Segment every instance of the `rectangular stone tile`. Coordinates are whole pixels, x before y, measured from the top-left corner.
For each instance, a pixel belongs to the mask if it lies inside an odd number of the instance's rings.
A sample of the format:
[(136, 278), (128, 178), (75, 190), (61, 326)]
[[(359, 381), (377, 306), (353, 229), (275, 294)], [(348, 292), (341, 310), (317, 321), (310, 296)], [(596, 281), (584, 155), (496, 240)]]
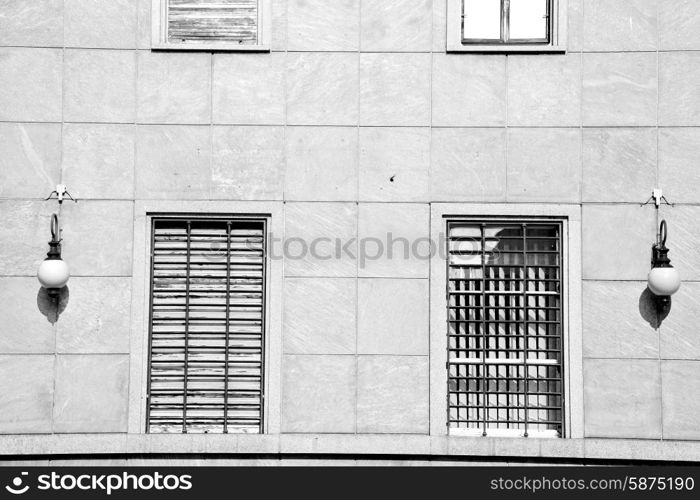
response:
[(508, 140), (507, 195), (509, 201), (549, 201), (578, 202), (580, 198), (581, 172), (581, 132), (576, 129), (508, 129)]
[(678, 205), (673, 207), (664, 207), (660, 216), (668, 221), (668, 231), (667, 246), (670, 250), (669, 255), (673, 266), (678, 269), (682, 280), (700, 281), (700, 206), (687, 206)]
[(151, 47), (152, 24), (151, 20), (152, 0), (137, 0), (137, 29), (136, 38), (137, 48), (142, 49), (150, 49)]
[(84, 278), (76, 277), (69, 282), (70, 293), (69, 304), (61, 315), (57, 323), (56, 342), (56, 352), (61, 353), (128, 353), (131, 322), (131, 278)]
[(228, 198), (250, 200), (279, 200), (283, 199), (284, 183), (284, 127), (240, 127), (218, 126), (213, 128), (213, 151), (211, 181), (212, 198)]
[[(357, 205), (348, 203), (287, 203), (285, 211), (285, 237), (284, 251), (286, 276), (345, 277), (354, 277), (357, 273), (357, 245), (355, 240), (357, 236)], [(281, 242), (274, 248), (277, 256), (282, 254)], [(311, 251), (312, 244), (315, 250)], [(349, 254), (345, 252), (346, 247)]]
[(567, 9), (568, 24), (567, 37), (567, 52), (581, 52), (583, 45), (583, 22), (584, 0), (568, 0)]
[(283, 358), (282, 375), (282, 432), (307, 433), (353, 433), (355, 429), (356, 360), (354, 356), (309, 356), (287, 355)]
[(589, 438), (602, 437), (606, 438), (657, 439), (661, 438), (661, 386), (659, 360), (608, 360), (590, 359), (584, 361), (584, 380), (585, 436)]
[(587, 126), (655, 126), (657, 117), (657, 57), (655, 53), (589, 53), (583, 55), (583, 124)]
[(62, 181), (79, 198), (129, 199), (134, 197), (135, 143), (134, 125), (94, 124), (65, 124), (63, 132), (63, 166)]
[(135, 53), (127, 51), (89, 50), (66, 50), (65, 55), (65, 74), (64, 119), (68, 121), (109, 122), (133, 122), (135, 114)]
[(358, 251), (359, 277), (428, 278), (430, 254), (429, 208), (428, 204), (414, 204), (400, 203), (384, 204), (366, 203), (359, 206), (358, 240), (360, 244)]
[(680, 125), (678, 126), (700, 125), (700, 90), (696, 84), (700, 76), (700, 53), (694, 52), (680, 52), (676, 53), (659, 53), (659, 124), (667, 126)]
[(361, 12), (361, 47), (363, 51), (393, 52), (398, 51), (419, 52), (431, 50), (432, 35), (433, 5), (433, 0), (363, 0)]
[(126, 432), (128, 408), (128, 383), (129, 361), (128, 355), (59, 355), (57, 359), (56, 382), (53, 417), (55, 433), (97, 433)]
[(173, 123), (196, 124), (209, 123), (211, 116), (211, 54), (199, 53), (155, 52), (138, 52), (138, 79), (137, 120), (143, 123)]
[(700, 13), (696, 0), (676, 0), (672, 2), (664, 1), (658, 2), (659, 50), (687, 50), (700, 49), (700, 39), (698, 39), (697, 34), (700, 29)]
[(0, 123), (0, 197), (11, 198), (44, 198), (54, 189), (60, 178), (61, 138), (61, 124), (22, 124)]
[(401, 54), (397, 53), (373, 54), (365, 53), (360, 56), (360, 124), (365, 125), (406, 126), (426, 126), (430, 124), (430, 72), (431, 56), (427, 54)]
[(700, 361), (665, 361), (661, 362), (663, 405), (663, 439), (696, 440), (700, 439), (700, 420), (697, 416), (700, 412), (700, 398), (688, 396), (700, 394)]
[(286, 278), (284, 288), (284, 327), (283, 344), (285, 354), (354, 354), (356, 350), (356, 322), (357, 290), (355, 278)]
[(430, 160), (430, 130), (426, 128), (373, 128), (360, 128), (359, 198), (363, 201), (428, 201), (430, 186), (429, 174)]
[(436, 129), (432, 129), (431, 201), (505, 201), (506, 191), (506, 133), (504, 129)]
[(700, 155), (700, 128), (661, 128), (659, 132), (658, 157), (659, 183), (669, 195), (674, 203), (700, 203), (700, 192), (697, 188), (700, 184), (700, 168), (694, 168), (696, 160)]
[(591, 0), (585, 4), (584, 31), (584, 49), (588, 51), (629, 51), (656, 50), (657, 43), (657, 0)]
[(427, 279), (385, 279), (363, 278), (358, 281), (358, 353), (363, 354), (417, 355), (428, 355), (429, 325), (429, 288)]
[(288, 0), (271, 0), (272, 14), (272, 27), (271, 50), (276, 51), (285, 51), (287, 47), (287, 40), (288, 36), (287, 31), (287, 10)]
[[(663, 319), (660, 329), (661, 345), (661, 359), (685, 359), (700, 360), (700, 337), (698, 333), (698, 325), (700, 325), (700, 283), (694, 282), (684, 282), (677, 293), (673, 295), (671, 308), (667, 317)], [(669, 257), (673, 258), (672, 252)]]
[(41, 287), (39, 283), (35, 277), (9, 277), (0, 279), (0, 302), (3, 306), (0, 310), (0, 353), (6, 354), (15, 353), (53, 353), (55, 348), (55, 333), (52, 325), (42, 311), (38, 295)]
[(54, 355), (0, 355), (0, 378), (3, 382), (0, 392), (0, 434), (21, 434), (50, 433), (52, 429), (51, 413), (52, 411), (54, 384)]
[(655, 311), (643, 295), (648, 285), (645, 281), (633, 282), (610, 282), (584, 281), (583, 286), (583, 342), (584, 356), (594, 358), (650, 358), (657, 359), (659, 355), (659, 332), (655, 329), (656, 323)]
[(358, 93), (359, 85), (357, 67), (358, 54), (348, 53), (288, 53), (287, 58), (286, 92), (287, 108), (287, 123), (301, 125), (356, 125), (358, 121)]
[(208, 199), (210, 190), (211, 148), (211, 127), (191, 126), (140, 126), (137, 130), (136, 179), (136, 197), (144, 199)]
[(138, 0), (65, 0), (65, 44), (69, 47), (131, 48), (136, 47), (137, 14)]
[(646, 281), (650, 266), (651, 248), (655, 240), (656, 231), (653, 208), (643, 209), (636, 204), (631, 205), (584, 205), (582, 215), (582, 242), (583, 278), (605, 280), (631, 280)]
[(83, 200), (78, 203), (63, 203), (60, 221), (63, 236), (62, 249), (63, 258), (68, 263), (72, 276), (130, 276), (132, 272), (133, 208), (133, 201), (97, 201)]
[(334, 127), (289, 127), (286, 131), (286, 150), (285, 199), (304, 201), (352, 201), (357, 199), (358, 181), (358, 133), (356, 128)]
[(63, 17), (64, 9), (62, 0), (47, 0), (19, 1), (10, 0), (1, 2), (3, 14), (0, 18), (0, 45), (9, 46), (52, 46), (59, 47), (63, 46)]
[(433, 0), (433, 32), (432, 51), (440, 53), (445, 51), (446, 47), (446, 35), (447, 13), (447, 0)]
[(3, 222), (0, 226), (0, 275), (21, 276), (35, 276), (39, 265), (46, 257), (49, 247), (47, 242), (51, 239), (50, 229), (51, 213), (56, 210), (56, 206), (40, 201), (0, 200), (0, 212), (3, 218)]
[(61, 121), (62, 115), (62, 70), (63, 52), (59, 49), (0, 48), (0, 120), (9, 121)]
[(432, 98), (432, 125), (437, 126), (498, 126), (505, 125), (506, 115), (506, 57), (499, 55), (468, 55), (434, 54), (433, 59)]
[(579, 54), (563, 55), (552, 54), (545, 58), (533, 58), (529, 55), (519, 56), (509, 56), (508, 61), (508, 121), (510, 126), (578, 126), (581, 122), (581, 58)]
[(427, 434), (429, 430), (429, 383), (428, 358), (421, 356), (360, 356), (358, 360), (357, 429), (359, 433), (400, 433)]
[(583, 129), (583, 181), (582, 198), (584, 202), (640, 202), (647, 199), (656, 183), (657, 157), (657, 130), (652, 128), (613, 128), (609, 129)]
[(284, 76), (286, 60), (284, 53), (256, 54), (250, 53), (241, 58), (242, 54), (213, 54), (213, 123), (252, 124), (284, 124)]
[(360, 0), (344, 0), (333, 2), (328, 2), (324, 0), (287, 0), (287, 27), (288, 33), (287, 50), (294, 51), (357, 51), (359, 46), (359, 22)]

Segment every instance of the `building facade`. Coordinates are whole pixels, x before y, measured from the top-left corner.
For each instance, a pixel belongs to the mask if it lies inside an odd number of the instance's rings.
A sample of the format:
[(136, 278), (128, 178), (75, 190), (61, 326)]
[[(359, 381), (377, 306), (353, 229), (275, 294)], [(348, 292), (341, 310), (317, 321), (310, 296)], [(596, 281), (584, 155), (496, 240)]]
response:
[[(151, 0), (0, 0), (0, 378), (0, 463), (303, 463), (446, 463), (700, 461), (700, 169), (693, 163), (700, 154), (700, 0), (546, 0), (546, 44), (470, 44), (461, 0), (261, 0), (255, 40), (232, 47), (177, 46), (157, 37), (169, 22), (167, 10)], [(646, 282), (660, 219), (667, 219), (669, 255), (683, 282), (669, 309), (659, 314)], [(38, 283), (35, 272), (47, 253), (51, 214), (59, 214), (63, 258), (72, 270), (68, 285), (55, 300)], [(44, 198), (62, 184), (78, 202)], [(657, 187), (672, 205), (645, 204)], [(516, 33), (516, 0), (510, 0), (510, 34)]]

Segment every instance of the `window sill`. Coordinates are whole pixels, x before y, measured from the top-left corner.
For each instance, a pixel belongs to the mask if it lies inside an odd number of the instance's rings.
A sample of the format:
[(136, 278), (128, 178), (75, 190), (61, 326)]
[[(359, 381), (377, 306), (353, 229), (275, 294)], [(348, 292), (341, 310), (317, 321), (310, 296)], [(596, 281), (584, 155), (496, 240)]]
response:
[(560, 45), (525, 44), (513, 45), (464, 44), (458, 43), (456, 44), (448, 44), (447, 49), (447, 53), (484, 53), (507, 54), (511, 53), (522, 54), (562, 54), (566, 53), (566, 46)]
[(191, 52), (197, 51), (202, 52), (270, 52), (270, 45), (243, 45), (237, 44), (215, 43), (187, 44), (159, 43), (153, 43), (151, 49), (155, 51), (173, 51), (178, 52), (182, 51)]

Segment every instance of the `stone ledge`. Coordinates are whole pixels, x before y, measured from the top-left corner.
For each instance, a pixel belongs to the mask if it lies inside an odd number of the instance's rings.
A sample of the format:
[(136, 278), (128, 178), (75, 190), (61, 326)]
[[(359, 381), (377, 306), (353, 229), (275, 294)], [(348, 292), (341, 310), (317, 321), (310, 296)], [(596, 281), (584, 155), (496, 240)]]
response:
[(623, 439), (519, 439), (416, 435), (398, 434), (394, 435), (314, 434), (251, 435), (156, 435), (134, 434), (49, 434), (43, 435), (0, 435), (0, 456), (115, 455), (175, 454), (180, 455), (373, 455), (512, 458), (666, 461), (700, 461), (700, 441), (662, 441)]

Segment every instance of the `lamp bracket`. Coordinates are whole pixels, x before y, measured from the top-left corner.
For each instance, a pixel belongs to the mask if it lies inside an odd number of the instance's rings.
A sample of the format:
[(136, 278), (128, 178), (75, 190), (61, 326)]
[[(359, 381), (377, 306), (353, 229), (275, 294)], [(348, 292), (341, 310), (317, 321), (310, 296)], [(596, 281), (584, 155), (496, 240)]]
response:
[(63, 184), (57, 184), (56, 187), (45, 200), (46, 201), (52, 199), (57, 199), (60, 205), (63, 203), (65, 197), (77, 203), (79, 201), (73, 198), (67, 189), (67, 186)]
[(669, 202), (663, 194), (662, 189), (658, 188), (654, 188), (651, 197), (644, 203), (639, 206), (644, 206), (651, 203), (653, 201), (657, 211), (662, 203), (669, 206), (673, 207), (675, 205)]

